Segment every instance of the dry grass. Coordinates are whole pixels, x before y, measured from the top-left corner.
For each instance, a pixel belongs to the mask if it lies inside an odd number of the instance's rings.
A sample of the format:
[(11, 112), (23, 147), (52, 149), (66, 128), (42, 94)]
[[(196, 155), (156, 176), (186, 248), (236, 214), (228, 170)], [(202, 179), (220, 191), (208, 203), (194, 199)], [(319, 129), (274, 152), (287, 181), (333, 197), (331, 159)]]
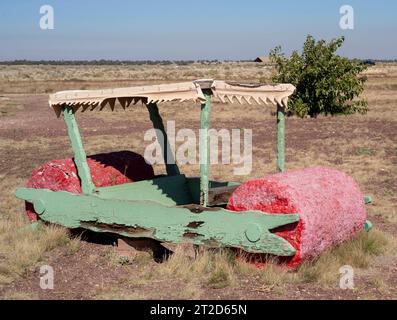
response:
[(348, 265), (354, 268), (368, 268), (373, 260), (378, 256), (386, 253), (395, 249), (396, 247), (395, 239), (386, 233), (376, 230), (372, 230), (369, 232), (362, 232), (350, 241), (348, 241), (335, 248), (324, 253), (316, 260), (306, 262), (299, 267), (297, 271), (301, 282), (313, 282), (325, 285), (331, 285), (335, 286), (340, 276), (339, 272), (339, 268), (345, 265)]
[(8, 291), (4, 294), (3, 299), (6, 300), (38, 300), (38, 296), (36, 294), (32, 293), (15, 291)]
[(20, 100), (16, 98), (12, 99), (9, 97), (4, 97), (0, 96), (0, 118), (3, 116), (7, 116), (14, 115), (15, 113), (24, 109), (24, 107)]
[(49, 251), (59, 246), (66, 245), (68, 241), (67, 233), (65, 229), (58, 227), (51, 226), (45, 227), (38, 231), (30, 230), (24, 230), (18, 231), (12, 223), (8, 223), (6, 224), (2, 224), (2, 231), (0, 238), (0, 253), (3, 258), (0, 265), (0, 274), (4, 277), (4, 281), (8, 282), (7, 279), (23, 275), (27, 270), (38, 262), (39, 262), (45, 252)]
[[(23, 185), (21, 179), (12, 178), (10, 176), (0, 182), (0, 192), (2, 199), (1, 203), (0, 228), (0, 283), (8, 283), (21, 276), (30, 268), (35, 266), (41, 259), (45, 253), (59, 246), (67, 245), (69, 241), (67, 230), (63, 228), (54, 226), (44, 226), (34, 230), (26, 227), (27, 223), (27, 219), (24, 214), (24, 210), (23, 203), (14, 197), (14, 192), (17, 186)], [(73, 240), (69, 247), (73, 251), (77, 251), (77, 240)]]
[[(397, 81), (397, 64), (379, 64), (366, 72), (369, 78), (365, 92), (371, 110), (365, 117), (357, 115), (335, 118), (320, 118), (325, 124), (337, 121), (337, 129), (319, 138), (314, 131), (309, 143), (300, 143), (294, 136), (309, 130), (305, 127), (318, 120), (287, 118), (287, 169), (321, 165), (337, 168), (353, 176), (364, 193), (373, 196), (374, 202), (368, 209), (370, 216), (380, 216), (391, 223), (397, 223), (396, 189), (397, 173), (395, 169), (397, 157), (397, 146), (394, 137), (387, 137), (365, 125), (351, 129), (354, 122), (364, 120), (377, 121), (394, 125), (396, 117)], [(379, 256), (395, 257), (395, 241), (388, 234), (376, 230), (376, 224), (375, 229), (323, 254), (315, 261), (307, 262), (296, 271), (292, 272), (270, 260), (262, 271), (240, 260), (232, 259), (227, 251), (201, 251), (194, 261), (179, 250), (166, 262), (160, 265), (153, 265), (151, 256), (146, 254), (137, 255), (132, 261), (120, 260), (113, 250), (109, 250), (108, 257), (110, 262), (127, 268), (137, 265), (143, 277), (131, 281), (132, 288), (145, 288), (157, 282), (166, 283), (173, 281), (181, 285), (172, 298), (191, 299), (202, 297), (207, 289), (232, 289), (242, 287), (242, 279), (251, 279), (257, 286), (266, 288), (280, 295), (285, 295), (289, 284), (318, 284), (322, 286), (338, 286), (339, 268), (347, 264), (359, 269), (369, 270)], [(272, 68), (252, 63), (225, 63), (216, 65), (166, 66), (28, 66), (0, 66), (0, 93), (8, 93), (7, 97), (0, 97), (0, 118), (9, 116), (25, 107), (21, 93), (47, 93), (61, 90), (115, 87), (141, 84), (191, 80), (202, 77), (233, 80), (269, 82)], [(65, 245), (70, 255), (79, 251), (80, 239), (69, 240), (65, 230), (53, 227), (46, 227), (35, 233), (28, 230), (15, 232), (27, 223), (22, 202), (13, 196), (15, 188), (24, 185), (32, 168), (25, 168), (23, 150), (33, 150), (44, 155), (47, 160), (61, 158), (70, 153), (67, 136), (60, 138), (27, 137), (23, 140), (0, 139), (1, 152), (15, 154), (15, 160), (0, 177), (0, 284), (8, 283), (23, 274), (37, 263), (45, 253), (56, 246)], [(241, 177), (233, 175), (233, 166), (215, 165), (211, 167), (212, 178), (219, 180), (241, 181), (273, 173), (275, 166), (275, 152), (273, 144), (264, 144), (254, 142), (253, 169), (249, 176)], [(215, 103), (211, 122), (216, 129), (227, 123), (257, 123), (274, 120), (270, 108), (259, 108), (254, 105), (242, 105), (236, 112), (236, 106)], [(100, 135), (84, 138), (87, 155), (114, 150), (128, 149), (143, 154), (143, 131), (124, 135)], [(169, 103), (166, 109), (159, 107), (165, 119), (175, 120), (177, 128), (193, 126), (198, 129), (199, 108), (192, 108), (191, 103)], [(138, 123), (149, 125), (146, 107), (138, 105), (128, 112), (109, 112), (78, 114), (81, 118), (94, 117), (111, 124), (125, 120), (126, 115)], [(114, 287), (102, 287), (95, 294), (97, 298), (146, 299), (154, 294), (123, 292)], [(387, 281), (380, 275), (373, 275), (371, 284), (380, 291), (387, 292)], [(253, 132), (255, 138), (274, 133), (274, 129), (258, 125)], [(179, 166), (186, 175), (195, 176), (199, 173), (198, 165)], [(300, 122), (295, 132), (289, 131), (291, 122)], [(164, 166), (155, 166), (155, 173), (164, 173)], [(18, 297), (18, 293), (8, 292), (8, 298)], [(343, 136), (336, 130), (349, 132)], [(162, 293), (156, 293), (160, 297), (170, 297)], [(40, 165), (41, 157), (34, 165)], [(125, 277), (128, 284), (128, 270)]]
[(154, 282), (175, 281), (183, 283), (185, 289), (178, 293), (178, 297), (189, 298), (189, 294), (194, 297), (207, 288), (218, 289), (238, 287), (242, 285), (241, 280), (250, 278), (255, 280), (258, 288), (265, 287), (271, 290), (280, 289), (280, 295), (287, 285), (302, 283), (314, 283), (326, 287), (330, 286), (335, 287), (339, 285), (340, 272), (339, 268), (345, 265), (349, 265), (357, 269), (367, 269), (378, 256), (393, 252), (396, 247), (396, 242), (391, 236), (380, 231), (373, 230), (368, 233), (362, 232), (353, 239), (344, 243), (337, 247), (322, 254), (318, 259), (305, 262), (297, 270), (293, 271), (271, 259), (267, 261), (264, 267), (259, 269), (252, 264), (245, 262), (243, 258), (237, 259), (231, 251), (223, 250), (207, 250), (201, 249), (194, 258), (186, 254), (183, 247), (178, 247), (170, 258), (162, 264), (154, 266), (147, 261), (139, 266), (144, 276), (138, 283), (134, 280), (129, 283), (134, 286), (146, 286)]
[(196, 63), (184, 66), (172, 65), (111, 66), (0, 66), (0, 92), (9, 93), (48, 93), (61, 90), (70, 89), (86, 89), (113, 86), (131, 86), (131, 85), (160, 82), (193, 80), (203, 78), (211, 78), (235, 80), (242, 79), (253, 81), (269, 79), (273, 70), (267, 66), (254, 63), (230, 62), (228, 63), (210, 64)]
[(80, 250), (81, 245), (81, 241), (80, 237), (73, 237), (75, 238), (70, 238), (67, 244), (67, 250), (70, 255), (72, 255), (76, 253)]
[(234, 258), (226, 251), (217, 251), (201, 250), (194, 259), (186, 255), (182, 248), (178, 246), (175, 252), (166, 262), (156, 268), (156, 273), (164, 277), (177, 279), (187, 283), (197, 284), (198, 283), (205, 283), (212, 288), (222, 288), (234, 285), (235, 283), (235, 276), (233, 269)]

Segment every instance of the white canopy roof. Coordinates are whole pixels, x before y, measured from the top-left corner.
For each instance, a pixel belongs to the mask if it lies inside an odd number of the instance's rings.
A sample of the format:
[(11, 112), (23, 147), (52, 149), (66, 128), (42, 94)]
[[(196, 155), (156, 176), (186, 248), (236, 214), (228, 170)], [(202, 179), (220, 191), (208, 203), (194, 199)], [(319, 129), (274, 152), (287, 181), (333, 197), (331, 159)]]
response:
[(203, 90), (211, 90), (214, 97), (223, 103), (244, 102), (251, 104), (253, 100), (258, 104), (278, 104), (286, 106), (289, 96), (293, 94), (295, 87), (290, 84), (267, 85), (257, 84), (245, 84), (215, 80), (210, 79), (208, 80), (199, 80), (188, 82), (133, 87), (97, 90), (77, 90), (63, 91), (50, 95), (49, 103), (59, 115), (63, 106), (70, 106), (76, 109), (82, 108), (84, 110), (101, 110), (108, 106), (113, 110), (117, 100), (124, 109), (140, 101), (147, 104), (152, 103), (160, 103), (170, 101), (182, 101), (191, 100), (197, 103), (201, 103), (205, 102), (205, 98)]

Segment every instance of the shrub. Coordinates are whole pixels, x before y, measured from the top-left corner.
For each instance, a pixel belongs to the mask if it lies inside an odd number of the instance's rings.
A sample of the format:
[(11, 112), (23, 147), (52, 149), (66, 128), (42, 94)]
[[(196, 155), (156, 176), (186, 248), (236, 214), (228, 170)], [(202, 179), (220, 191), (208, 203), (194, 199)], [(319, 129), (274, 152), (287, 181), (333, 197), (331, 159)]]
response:
[(316, 41), (313, 37), (309, 35), (304, 44), (302, 53), (300, 55), (297, 51), (293, 51), (290, 58), (285, 57), (281, 50), (280, 45), (270, 52), (270, 59), (276, 66), (276, 73), (273, 78), (273, 81), (279, 83), (290, 83), (296, 86), (296, 93), (290, 98), (289, 108), (301, 117), (308, 115), (311, 117), (315, 117), (320, 114), (331, 115), (341, 114), (366, 113), (368, 109), (366, 101), (358, 98), (363, 91), (366, 77), (360, 76), (361, 72), (367, 68), (366, 64), (337, 55), (336, 51), (341, 47), (344, 42), (344, 37), (334, 39), (327, 44), (325, 40)]

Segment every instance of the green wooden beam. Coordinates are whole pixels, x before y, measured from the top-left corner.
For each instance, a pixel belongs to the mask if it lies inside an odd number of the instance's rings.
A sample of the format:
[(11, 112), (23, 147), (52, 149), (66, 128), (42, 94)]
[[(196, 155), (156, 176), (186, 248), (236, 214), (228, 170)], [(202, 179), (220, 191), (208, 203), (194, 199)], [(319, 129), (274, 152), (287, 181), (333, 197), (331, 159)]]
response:
[(109, 232), (128, 237), (149, 238), (172, 243), (189, 243), (211, 247), (230, 247), (239, 248), (245, 251), (255, 253), (267, 253), (282, 256), (291, 256), (295, 254), (295, 250), (289, 242), (273, 233), (269, 230), (291, 223), (296, 223), (299, 219), (298, 214), (269, 214), (259, 211), (235, 212), (220, 208), (207, 209), (203, 207), (186, 208), (165, 206), (155, 202), (147, 201), (129, 201), (114, 199), (103, 199), (97, 195), (78, 195), (62, 191), (56, 192), (44, 189), (19, 188), (16, 193), (17, 197), (32, 203), (36, 211), (42, 220), (69, 228), (84, 228), (99, 232)]
[(89, 167), (87, 161), (86, 154), (84, 150), (81, 137), (77, 123), (75, 117), (73, 108), (69, 107), (65, 107), (63, 110), (64, 120), (66, 124), (68, 133), (71, 143), (72, 148), (74, 155), (74, 160), (81, 183), (82, 192), (86, 194), (92, 194), (95, 190), (94, 184), (93, 184)]
[(204, 206), (208, 205), (209, 178), (210, 172), (210, 145), (209, 132), (210, 124), (211, 102), (211, 96), (209, 90), (204, 90), (203, 92), (206, 99), (205, 103), (201, 105), (200, 126), (201, 130), (200, 135), (200, 204)]
[(183, 175), (178, 175), (174, 176), (166, 176), (150, 180), (146, 180), (112, 186), (97, 188), (97, 194), (102, 198), (135, 201), (151, 201), (159, 203), (166, 206), (171, 206), (191, 204), (192, 203), (192, 199), (186, 177)]
[(277, 105), (277, 171), (281, 172), (285, 171), (285, 107), (280, 105)]
[(179, 175), (180, 173), (179, 169), (176, 163), (169, 141), (167, 133), (165, 129), (163, 121), (158, 108), (157, 104), (151, 103), (146, 105), (149, 112), (150, 118), (153, 124), (153, 127), (158, 130), (162, 133), (163, 137), (157, 137), (159, 141), (163, 142), (162, 148), (163, 156), (166, 168), (166, 171), (169, 176)]

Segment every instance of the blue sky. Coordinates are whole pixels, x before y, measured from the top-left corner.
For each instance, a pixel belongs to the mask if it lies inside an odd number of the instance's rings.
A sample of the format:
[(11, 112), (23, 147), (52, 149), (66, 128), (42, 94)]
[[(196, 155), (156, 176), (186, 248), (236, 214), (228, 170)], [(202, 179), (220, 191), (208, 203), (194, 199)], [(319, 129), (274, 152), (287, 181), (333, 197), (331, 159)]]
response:
[[(397, 1), (383, 0), (374, 1), (354, 0), (337, 1), (291, 0), (276, 1), (254, 0), (237, 1), (233, 0), (203, 0), (199, 1), (179, 0), (156, 1), (152, 0), (137, 1), (117, 0), (102, 1), (98, 0), (0, 0), (0, 60), (29, 59), (119, 59), (136, 60), (149, 59), (153, 60), (172, 59), (251, 59), (259, 55), (268, 53), (270, 49), (280, 44), (287, 53), (300, 48), (307, 34), (311, 34), (317, 38), (329, 39), (344, 35), (347, 41), (339, 53), (346, 56), (361, 58), (390, 58), (397, 59)], [(39, 26), (40, 17), (39, 8), (46, 3), (54, 7), (55, 30), (41, 30)], [(342, 30), (339, 26), (340, 13), (339, 8), (345, 4), (349, 4), (354, 8), (355, 30)]]

